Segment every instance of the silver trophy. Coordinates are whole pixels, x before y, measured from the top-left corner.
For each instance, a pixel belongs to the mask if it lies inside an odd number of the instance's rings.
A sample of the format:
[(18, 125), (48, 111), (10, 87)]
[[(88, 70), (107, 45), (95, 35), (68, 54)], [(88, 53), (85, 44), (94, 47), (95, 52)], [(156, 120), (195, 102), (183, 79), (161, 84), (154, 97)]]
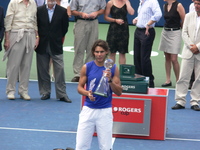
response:
[[(106, 76), (106, 70), (105, 72), (104, 70), (103, 75), (97, 87), (95, 92), (93, 94), (99, 95), (104, 97), (108, 97), (108, 94), (110, 89), (108, 81), (108, 78)], [(113, 67), (114, 63), (112, 59), (106, 59), (104, 63), (104, 67), (107, 69), (111, 69)]]

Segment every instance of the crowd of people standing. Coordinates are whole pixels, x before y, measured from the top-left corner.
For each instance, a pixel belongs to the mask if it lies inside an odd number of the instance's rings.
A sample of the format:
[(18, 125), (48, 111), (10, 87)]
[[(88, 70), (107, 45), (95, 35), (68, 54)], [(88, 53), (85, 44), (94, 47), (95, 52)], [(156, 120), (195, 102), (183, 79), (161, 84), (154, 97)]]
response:
[[(13, 0), (9, 3), (5, 18), (5, 26), (3, 21), (4, 15), (1, 7), (0, 11), (1, 21), (0, 43), (3, 39), (4, 31), (5, 31), (4, 47), (6, 51), (4, 59), (8, 58), (6, 74), (8, 80), (6, 90), (8, 99), (15, 99), (15, 85), (18, 80), (19, 82), (19, 88), (18, 93), (23, 99), (30, 100), (30, 96), (28, 94), (28, 83), (31, 66), (33, 51), (36, 50), (37, 56), (42, 52), (37, 50), (49, 40), (50, 44), (41, 47), (50, 47), (55, 55), (63, 53), (62, 46), (65, 35), (68, 29), (68, 17), (75, 16), (74, 33), (74, 51), (75, 53), (73, 62), (74, 78), (70, 81), (75, 82), (79, 82), (80, 75), (80, 71), (83, 65), (93, 59), (90, 51), (93, 44), (98, 38), (98, 16), (104, 14), (104, 19), (110, 23), (106, 40), (110, 48), (110, 53), (109, 57), (115, 62), (117, 52), (119, 52), (119, 64), (126, 64), (126, 53), (128, 53), (129, 37), (129, 28), (127, 14), (133, 15), (135, 11), (128, 0), (111, 0), (107, 2), (104, 0), (96, 0), (92, 3), (88, 1), (71, 0), (21, 0), (17, 4), (17, 0)], [(137, 17), (133, 19), (133, 23), (136, 27), (134, 35), (134, 43), (133, 47), (134, 51), (134, 57), (135, 73), (150, 77), (149, 78), (149, 87), (154, 87), (154, 77), (152, 69), (151, 54), (153, 43), (156, 36), (156, 33), (154, 29), (155, 25), (160, 19), (162, 16), (162, 12), (157, 0), (140, 0), (137, 12)], [(171, 68), (173, 68), (177, 82), (179, 80), (180, 68), (178, 60), (178, 53), (180, 55), (182, 39), (182, 30), (185, 17), (185, 10), (182, 4), (175, 0), (163, 0), (166, 2), (163, 7), (164, 27), (162, 31), (160, 43), (158, 49), (164, 52), (165, 58), (166, 81), (160, 86), (165, 87), (172, 86), (171, 77)], [(62, 28), (63, 32), (61, 41), (56, 44), (57, 47), (52, 47), (52, 42), (50, 39), (51, 36), (43, 38), (43, 34), (49, 32), (43, 30), (47, 27), (40, 22), (45, 18), (50, 19), (57, 14), (57, 7), (60, 8), (60, 5), (66, 9), (66, 29)], [(50, 99), (50, 89), (42, 83), (43, 86), (48, 89), (41, 93), (41, 84), (39, 84), (40, 90), (40, 94), (43, 95), (41, 99)], [(38, 70), (38, 78), (43, 75), (42, 80), (50, 82), (47, 68), (45, 75)], [(18, 11), (13, 11), (21, 7), (24, 13), (30, 9), (28, 22), (24, 14)], [(50, 57), (48, 61), (53, 62), (44, 67), (50, 68), (51, 64), (55, 67), (57, 63)], [(40, 17), (44, 14), (39, 14), (41, 6), (47, 14), (40, 21)], [(189, 7), (190, 12), (196, 12), (193, 1)], [(24, 51), (14, 53), (14, 50), (19, 48), (24, 46)], [(189, 86), (188, 84), (189, 90), (194, 80), (194, 70), (191, 79)], [(19, 56), (18, 62), (13, 61), (12, 56)], [(53, 79), (56, 75), (54, 73), (57, 69), (53, 67)], [(44, 60), (37, 57), (37, 61)], [(84, 54), (86, 51), (86, 56), (84, 61)], [(54, 40), (57, 35), (58, 34), (54, 34)], [(40, 63), (37, 68), (41, 68)], [(50, 4), (54, 7), (49, 8)], [(57, 15), (61, 17), (63, 15), (59, 14)], [(9, 37), (15, 37), (16, 39), (11, 38)], [(55, 83), (59, 82), (57, 79)], [(52, 21), (46, 20), (47, 22)]]

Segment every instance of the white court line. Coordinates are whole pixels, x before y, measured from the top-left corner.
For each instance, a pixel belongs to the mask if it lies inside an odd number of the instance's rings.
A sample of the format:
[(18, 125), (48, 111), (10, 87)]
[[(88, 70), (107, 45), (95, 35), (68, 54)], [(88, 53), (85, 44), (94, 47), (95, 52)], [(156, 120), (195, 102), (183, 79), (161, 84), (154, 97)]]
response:
[(12, 128), (4, 127), (0, 127), (0, 129), (5, 130), (12, 130), (25, 131), (31, 131), (44, 132), (54, 132), (59, 133), (57, 132), (62, 133), (75, 133), (77, 132), (69, 131), (65, 131), (53, 130), (49, 130), (37, 129), (33, 129), (19, 128)]
[(188, 139), (176, 138), (165, 138), (168, 140), (175, 140), (188, 141), (193, 141), (200, 142), (200, 139)]
[[(4, 127), (0, 127), (1, 130), (11, 130), (26, 131), (31, 131), (44, 132), (48, 132), (63, 133), (72, 133), (76, 134), (78, 132), (72, 131), (67, 131), (53, 130), (49, 130), (37, 129), (33, 129), (19, 128), (14, 128)], [(186, 141), (193, 141), (200, 142), (200, 139), (190, 139), (176, 138), (172, 138), (166, 137), (165, 139), (169, 140), (173, 140)], [(112, 139), (112, 144), (114, 144), (115, 140), (115, 138)]]

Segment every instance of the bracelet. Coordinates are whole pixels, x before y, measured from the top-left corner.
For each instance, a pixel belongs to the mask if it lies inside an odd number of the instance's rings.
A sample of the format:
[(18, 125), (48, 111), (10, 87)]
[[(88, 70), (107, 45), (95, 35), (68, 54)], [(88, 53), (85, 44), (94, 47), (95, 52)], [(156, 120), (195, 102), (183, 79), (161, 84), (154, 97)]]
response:
[(148, 23), (146, 24), (148, 27), (152, 26), (148, 24)]

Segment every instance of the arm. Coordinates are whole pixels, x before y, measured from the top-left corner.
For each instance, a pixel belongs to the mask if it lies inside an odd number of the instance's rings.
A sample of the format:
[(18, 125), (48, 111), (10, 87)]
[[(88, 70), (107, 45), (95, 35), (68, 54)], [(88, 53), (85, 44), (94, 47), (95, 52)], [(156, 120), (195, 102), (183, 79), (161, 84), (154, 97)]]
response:
[(162, 12), (161, 11), (160, 6), (157, 0), (155, 1), (153, 1), (152, 4), (151, 9), (153, 14), (152, 15), (150, 19), (146, 24), (146, 28), (145, 35), (147, 35), (148, 37), (149, 33), (148, 31), (149, 29), (152, 25), (153, 24), (159, 21), (162, 16)]
[(122, 90), (121, 83), (119, 77), (119, 71), (118, 67), (116, 67), (114, 76), (113, 77), (112, 79), (111, 76), (111, 71), (110, 74), (108, 72), (107, 75), (109, 83), (110, 86), (112, 90), (116, 95), (120, 96), (122, 94)]
[(104, 14), (105, 9), (100, 9), (99, 11), (93, 12), (90, 14), (89, 13), (89, 18), (93, 18), (92, 19), (96, 18), (100, 15)]
[(105, 12), (104, 15), (104, 19), (109, 22), (116, 22), (116, 19), (109, 17), (111, 8), (113, 4), (112, 1), (109, 1), (106, 6)]
[(134, 15), (134, 11), (135, 12), (131, 5), (130, 1), (129, 0), (125, 0), (126, 6), (127, 6), (127, 10), (130, 15)]
[(181, 26), (182, 28), (183, 24), (185, 16), (185, 10), (181, 3), (179, 3), (177, 9), (178, 12), (180, 16), (181, 20)]
[(159, 21), (162, 16), (162, 12), (161, 11), (160, 6), (157, 0), (154, 0), (151, 5), (151, 9), (153, 14), (152, 14), (151, 18), (147, 23), (148, 25), (152, 25), (154, 23)]
[(1, 43), (4, 35), (4, 29), (5, 31), (4, 24), (4, 15), (3, 11), (4, 11), (2, 7), (0, 7), (1, 11), (1, 13), (0, 20), (1, 18), (0, 23), (0, 41)]
[(37, 30), (35, 30), (36, 40), (34, 49), (35, 48), (36, 49), (38, 47), (39, 43), (39, 35)]
[(193, 39), (195, 35), (195, 31), (189, 29), (195, 28), (196, 26), (196, 24), (192, 18), (192, 16), (188, 14), (186, 14), (183, 25), (182, 32), (182, 38), (185, 45), (188, 49), (190, 49), (190, 45), (193, 44), (194, 44)]
[(93, 97), (92, 92), (93, 91), (88, 91), (84, 88), (87, 81), (86, 70), (86, 65), (84, 65), (81, 70), (80, 73), (80, 77), (78, 87), (77, 89), (79, 94), (80, 94), (84, 96), (88, 96), (91, 101), (95, 101), (95, 97)]
[(11, 32), (7, 31), (5, 33), (4, 46), (5, 51), (9, 49), (10, 45), (9, 37), (9, 33)]

